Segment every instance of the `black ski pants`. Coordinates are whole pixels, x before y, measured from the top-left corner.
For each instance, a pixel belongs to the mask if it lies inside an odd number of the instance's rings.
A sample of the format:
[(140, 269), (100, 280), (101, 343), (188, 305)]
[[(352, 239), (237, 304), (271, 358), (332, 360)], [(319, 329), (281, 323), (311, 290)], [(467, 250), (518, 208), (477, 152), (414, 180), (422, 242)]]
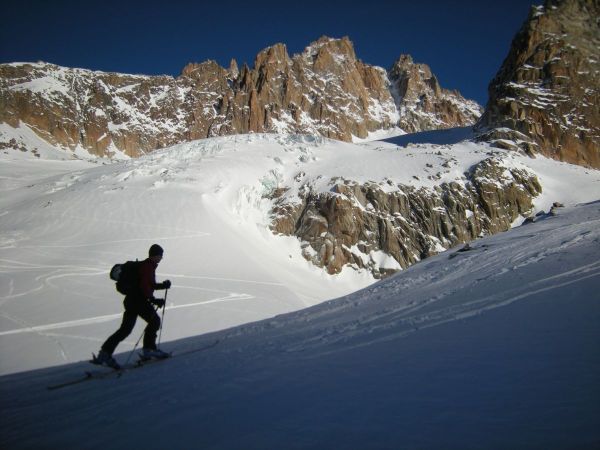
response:
[(118, 344), (128, 337), (134, 328), (138, 316), (147, 322), (144, 334), (143, 344), (143, 348), (155, 349), (157, 332), (160, 327), (160, 319), (152, 304), (142, 297), (126, 296), (124, 302), (125, 312), (124, 310), (121, 326), (115, 333), (110, 336), (102, 346), (102, 350), (112, 355)]

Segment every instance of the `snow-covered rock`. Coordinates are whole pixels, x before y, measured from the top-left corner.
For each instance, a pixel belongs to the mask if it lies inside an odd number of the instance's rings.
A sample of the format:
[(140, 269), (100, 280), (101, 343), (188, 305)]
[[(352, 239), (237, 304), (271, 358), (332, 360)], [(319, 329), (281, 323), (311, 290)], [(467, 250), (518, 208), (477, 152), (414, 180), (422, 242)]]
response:
[[(452, 181), (435, 182), (442, 179), (442, 171), (448, 173), (457, 160), (448, 153), (444, 162), (444, 153), (439, 151), (425, 164), (424, 173), (435, 185), (429, 188), (395, 183), (389, 178), (378, 183), (371, 181), (362, 184), (338, 176), (329, 181), (331, 189), (325, 193), (313, 191), (314, 180), (304, 180), (299, 190), (300, 203), (295, 196), (290, 199), (282, 189), (273, 196), (276, 200), (272, 227), (275, 232), (297, 236), (303, 243), (303, 254), (309, 260), (333, 273), (339, 273), (346, 264), (356, 268), (367, 268), (377, 277), (388, 275), (458, 244), (470, 241), (486, 234), (492, 234), (509, 229), (515, 220), (532, 212), (534, 198), (541, 193), (542, 188), (535, 174), (523, 166), (519, 168), (497, 156), (489, 156), (472, 166), (460, 177)], [(383, 265), (380, 261), (380, 255), (387, 257)]]

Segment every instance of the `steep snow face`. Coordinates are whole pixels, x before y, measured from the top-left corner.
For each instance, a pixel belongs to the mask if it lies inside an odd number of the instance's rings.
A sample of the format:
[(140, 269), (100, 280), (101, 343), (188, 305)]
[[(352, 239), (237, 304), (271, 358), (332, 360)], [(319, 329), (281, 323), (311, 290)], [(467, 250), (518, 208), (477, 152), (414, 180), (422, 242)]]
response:
[[(301, 311), (214, 334), (165, 344), (166, 349), (175, 351), (172, 359), (114, 377), (48, 392), (45, 386), (79, 378), (90, 365), (84, 362), (0, 378), (0, 443), (3, 448), (132, 448), (422, 448), (592, 448), (598, 441), (600, 356), (598, 352), (600, 308), (597, 293), (600, 277), (600, 204), (563, 208), (532, 223), (473, 243), (470, 251), (452, 251), (436, 256), (354, 294)], [(152, 433), (139, 425), (152, 422)]]
[[(403, 149), (387, 143), (353, 144), (336, 142), (319, 137), (256, 134), (209, 139), (176, 146), (138, 159), (108, 164), (78, 160), (60, 161), (36, 158), (29, 152), (6, 150), (0, 153), (0, 262), (2, 266), (0, 301), (0, 373), (8, 373), (80, 360), (89, 356), (120, 323), (121, 300), (107, 274), (113, 263), (144, 257), (151, 243), (160, 243), (165, 249), (165, 257), (157, 271), (159, 281), (168, 277), (174, 284), (168, 298), (163, 340), (168, 341), (209, 332), (299, 309), (349, 293), (373, 283), (371, 273), (347, 268), (332, 277), (302, 258), (302, 243), (292, 237), (274, 236), (270, 229), (273, 190), (285, 189), (290, 201), (306, 181), (317, 191), (330, 191), (330, 180), (338, 175), (359, 182), (374, 182), (388, 187), (387, 180), (433, 190), (436, 183), (446, 180), (459, 181), (469, 167), (488, 156), (489, 147), (465, 142), (450, 146), (417, 145)], [(555, 200), (568, 204), (598, 197), (598, 172), (539, 158), (534, 160), (495, 149), (508, 165), (525, 167), (539, 175), (544, 190), (535, 207), (546, 211)], [(141, 323), (119, 350), (130, 350), (142, 330)], [(377, 264), (390, 265), (388, 255), (374, 254)], [(420, 175), (441, 172), (438, 180)]]

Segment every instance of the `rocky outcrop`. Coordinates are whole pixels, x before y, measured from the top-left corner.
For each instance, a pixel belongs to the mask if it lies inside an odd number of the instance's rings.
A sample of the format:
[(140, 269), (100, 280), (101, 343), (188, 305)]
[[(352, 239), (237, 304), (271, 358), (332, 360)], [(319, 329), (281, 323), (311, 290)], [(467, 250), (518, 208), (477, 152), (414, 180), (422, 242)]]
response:
[(186, 120), (174, 120), (182, 106), (187, 103), (191, 110), (195, 99), (189, 92), (192, 86), (178, 84), (172, 77), (148, 77), (97, 72), (75, 69), (69, 69), (47, 64), (28, 64), (8, 65), (0, 65), (0, 121), (17, 128), (21, 122), (29, 126), (41, 137), (53, 145), (71, 148), (81, 147), (96, 155), (104, 156), (119, 151), (134, 156), (150, 150), (166, 146), (177, 140), (190, 137), (195, 132), (186, 127)]
[(596, 168), (600, 167), (600, 62), (600, 7), (597, 0), (547, 0), (544, 6), (532, 8), (529, 17), (513, 40), (509, 53), (496, 76), (489, 86), (489, 100), (484, 114), (478, 124), (482, 139), (504, 148), (522, 149), (531, 154), (541, 154), (559, 160)]
[(452, 91), (442, 88), (437, 79), (426, 64), (415, 64), (410, 55), (402, 55), (394, 64), (389, 73), (392, 91), (399, 109), (400, 119), (398, 123), (403, 130), (410, 132), (469, 126), (476, 122), (484, 111), (478, 103), (463, 98), (458, 91)]
[(348, 141), (354, 136), (364, 138), (369, 132), (400, 126), (411, 132), (475, 123), (477, 105), (441, 88), (427, 66), (413, 64), (409, 57), (402, 57), (390, 72), (364, 63), (357, 58), (349, 38), (335, 39), (323, 37), (309, 46), (300, 54), (289, 57), (285, 44), (277, 44), (262, 51), (257, 55), (252, 69), (245, 64), (240, 68), (234, 59), (227, 70), (213, 61), (188, 64), (177, 78), (162, 76), (155, 77), (96, 72), (80, 69), (70, 69), (43, 63), (0, 65), (0, 121), (16, 127), (23, 122), (51, 144), (74, 149), (79, 147), (98, 155), (109, 155), (120, 152), (133, 156), (178, 143), (206, 137), (251, 132), (273, 132), (310, 134)]
[(427, 257), (461, 243), (468, 242), (484, 234), (491, 234), (507, 230), (519, 216), (528, 215), (532, 208), (532, 198), (541, 193), (541, 186), (535, 176), (526, 170), (506, 167), (500, 158), (492, 156), (472, 167), (463, 182), (445, 183), (432, 189), (418, 188), (406, 185), (395, 185), (390, 181), (385, 185), (370, 183), (361, 184), (340, 178), (331, 181), (332, 188), (329, 192), (314, 193), (308, 183), (301, 191), (301, 202), (286, 203), (283, 189), (274, 193), (276, 200), (273, 212), (273, 232), (299, 237), (303, 243), (303, 256), (330, 273), (339, 273), (344, 266), (369, 269), (376, 277), (383, 277)]

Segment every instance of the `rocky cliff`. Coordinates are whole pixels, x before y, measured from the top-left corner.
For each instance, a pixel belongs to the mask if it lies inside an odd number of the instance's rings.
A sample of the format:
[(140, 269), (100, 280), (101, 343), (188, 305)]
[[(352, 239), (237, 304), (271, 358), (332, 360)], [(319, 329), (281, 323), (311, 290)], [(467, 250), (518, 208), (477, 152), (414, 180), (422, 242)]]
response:
[(65, 68), (42, 63), (0, 64), (0, 121), (15, 128), (24, 123), (49, 143), (73, 149), (79, 147), (99, 156), (120, 152), (134, 156), (173, 144), (213, 136), (253, 132), (279, 132), (313, 134), (348, 141), (354, 136), (363, 138), (373, 131), (398, 127), (411, 131), (445, 128), (475, 123), (482, 110), (476, 103), (465, 100), (457, 93), (443, 90), (427, 66), (416, 64), (407, 56), (402, 56), (390, 71), (363, 63), (357, 57), (349, 38), (335, 39), (323, 37), (310, 45), (300, 54), (289, 57), (285, 44), (278, 44), (261, 51), (256, 57), (253, 68), (244, 64), (240, 69), (236, 61), (232, 61), (229, 68), (224, 68), (213, 61), (187, 65), (179, 77), (126, 75)]
[(481, 134), (480, 139), (493, 142), (498, 146), (506, 148), (520, 148), (531, 154), (539, 153), (558, 160), (599, 168), (600, 164), (600, 5), (597, 0), (547, 0), (544, 6), (533, 7), (528, 18), (513, 40), (509, 53), (496, 76), (489, 85), (489, 100), (484, 114), (478, 124)]
[[(392, 183), (359, 183), (341, 178), (330, 179), (330, 192), (315, 192), (309, 180), (299, 190), (301, 202), (287, 200), (284, 189), (274, 192), (273, 231), (286, 235), (296, 235), (303, 243), (303, 256), (316, 265), (325, 268), (331, 274), (340, 272), (345, 265), (359, 269), (366, 268), (376, 277), (383, 277), (456, 245), (468, 242), (482, 235), (506, 231), (520, 215), (528, 215), (532, 209), (532, 199), (541, 193), (542, 188), (536, 176), (528, 170), (507, 165), (500, 156), (491, 155), (475, 165), (459, 180), (434, 186), (432, 189)], [(448, 168), (452, 166), (452, 158), (443, 163)]]
[(458, 91), (452, 91), (442, 88), (437, 79), (426, 64), (416, 64), (409, 55), (401, 55), (389, 71), (389, 77), (392, 87), (391, 91), (396, 101), (399, 111), (400, 118), (398, 123), (399, 127), (410, 133), (420, 131), (469, 126), (478, 120), (482, 112), (480, 105), (475, 102), (463, 98)]

